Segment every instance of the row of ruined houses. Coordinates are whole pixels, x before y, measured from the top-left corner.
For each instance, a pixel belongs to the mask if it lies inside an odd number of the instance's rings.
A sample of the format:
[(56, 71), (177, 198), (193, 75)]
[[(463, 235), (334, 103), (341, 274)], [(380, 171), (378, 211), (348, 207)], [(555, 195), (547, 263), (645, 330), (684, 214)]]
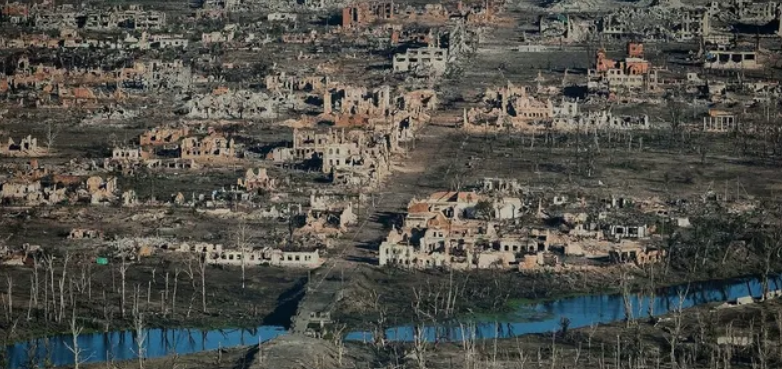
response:
[[(379, 183), (390, 173), (391, 155), (398, 150), (398, 143), (395, 135), (357, 129), (349, 130), (342, 128), (319, 132), (315, 130), (306, 130), (294, 129), (292, 148), (277, 148), (268, 154), (268, 159), (276, 163), (313, 162), (322, 173), (332, 175), (335, 183), (349, 185), (362, 185)], [(130, 171), (143, 164), (148, 168), (197, 169), (201, 164), (231, 161), (237, 158), (236, 145), (233, 140), (216, 133), (201, 138), (190, 136), (187, 127), (181, 128), (155, 128), (143, 133), (139, 138), (140, 146), (136, 148), (115, 148), (112, 152), (112, 157), (104, 160), (104, 168), (117, 171)], [(271, 181), (263, 170), (257, 175), (249, 173), (245, 183), (256, 183), (262, 177), (267, 189), (272, 189)], [(159, 158), (154, 155), (156, 148), (169, 149), (176, 148), (179, 158)]]
[[(122, 171), (130, 171), (141, 165), (151, 169), (199, 169), (201, 164), (211, 162), (222, 162), (234, 160), (237, 156), (237, 151), (234, 139), (226, 137), (216, 132), (211, 132), (205, 137), (191, 135), (188, 127), (184, 126), (179, 128), (156, 127), (142, 133), (139, 138), (139, 147), (132, 148), (116, 147), (112, 150), (112, 157), (104, 159), (104, 168), (109, 170)], [(166, 158), (156, 157), (157, 149), (168, 150), (176, 149), (177, 158)]]
[(111, 241), (110, 245), (117, 249), (120, 253), (127, 255), (148, 256), (156, 252), (166, 252), (182, 254), (191, 254), (200, 256), (208, 264), (254, 267), (265, 265), (280, 267), (305, 268), (313, 269), (319, 267), (324, 261), (317, 249), (309, 251), (290, 251), (269, 247), (255, 247), (255, 245), (247, 245), (244, 250), (232, 249), (225, 248), (222, 244), (214, 244), (202, 242), (174, 242), (160, 238), (134, 238), (130, 239), (120, 239)]
[(324, 77), (290, 77), (281, 75), (267, 78), (267, 87), (275, 94), (281, 95), (288, 89), (292, 94), (294, 90), (305, 91), (322, 98), (320, 103), (323, 111), (320, 115), (303, 117), (299, 120), (291, 120), (291, 126), (301, 127), (306, 126), (314, 126), (318, 123), (328, 123), (335, 128), (363, 128), (387, 133), (394, 140), (392, 149), (397, 150), (397, 142), (404, 142), (413, 138), (415, 131), (431, 120), (431, 115), (437, 108), (439, 103), (435, 90), (423, 89), (408, 91), (394, 91), (386, 85), (373, 89), (337, 84)]
[(526, 87), (516, 87), (509, 82), (507, 86), (495, 89), (487, 89), (483, 96), (482, 106), (465, 109), (463, 113), (462, 124), (463, 130), (481, 132), (488, 130), (517, 130), (521, 131), (543, 129), (551, 129), (564, 131), (604, 129), (626, 130), (637, 129), (650, 129), (649, 116), (619, 116), (605, 110), (594, 112), (580, 112), (577, 102), (563, 101), (556, 105), (548, 98), (544, 99), (537, 97), (530, 93)]
[(710, 37), (719, 31), (714, 20), (718, 23), (768, 24), (780, 18), (780, 7), (778, 2), (759, 2), (747, 0), (733, 0), (729, 1), (713, 1), (704, 6), (689, 5), (661, 2), (645, 7), (619, 7), (596, 19), (592, 17), (579, 17), (571, 15), (587, 11), (582, 3), (561, 3), (556, 5), (557, 11), (540, 16), (538, 23), (540, 35), (547, 39), (573, 43), (588, 41), (592, 37), (599, 36), (603, 39), (631, 39), (651, 41), (669, 40), (685, 42)]
[[(665, 255), (664, 251), (651, 246), (648, 241), (654, 231), (653, 227), (612, 223), (601, 226), (590, 220), (586, 213), (565, 213), (555, 219), (539, 206), (535, 215), (544, 225), (557, 220), (562, 224), (558, 227), (535, 225), (518, 227), (518, 219), (529, 213), (531, 206), (517, 197), (491, 195), (473, 192), (438, 192), (424, 199), (411, 199), (402, 227), (391, 230), (379, 249), (379, 264), (407, 268), (449, 268), (466, 270), (491, 268), (529, 270), (544, 268), (583, 267), (597, 267), (590, 260), (604, 259), (614, 263), (641, 265), (660, 262)], [(568, 264), (563, 264), (563, 257), (568, 259)]]
[(348, 131), (344, 129), (330, 129), (325, 132), (294, 129), (293, 136), (293, 145), (289, 148), (276, 148), (269, 154), (269, 158), (276, 163), (317, 161), (319, 168), (323, 173), (332, 175), (335, 183), (353, 186), (360, 186), (376, 184), (380, 182), (390, 174), (391, 169), (392, 139), (393, 135), (379, 134), (363, 130), (356, 129)]
[(42, 64), (32, 65), (27, 55), (23, 55), (17, 58), (14, 73), (10, 75), (0, 76), (0, 94), (21, 89), (29, 89), (41, 91), (48, 94), (55, 93), (60, 94), (52, 88), (59, 85), (58, 90), (71, 91), (71, 87), (63, 89), (63, 85), (75, 86), (85, 91), (72, 98), (80, 104), (97, 102), (98, 97), (91, 87), (109, 86), (121, 89), (144, 89), (144, 90), (177, 88), (187, 90), (193, 81), (193, 76), (190, 67), (184, 65), (182, 61), (164, 62), (159, 60), (137, 61), (130, 67), (107, 71), (96, 69), (70, 69), (47, 66)]
[(77, 176), (59, 176), (55, 175), (48, 178), (50, 183), (46, 184), (41, 179), (19, 178), (11, 178), (0, 184), (0, 198), (4, 203), (17, 205), (32, 206), (47, 204), (56, 204), (66, 201), (73, 203), (82, 202), (93, 204), (108, 204), (117, 198), (117, 180), (114, 176), (106, 179), (96, 176), (83, 179)]
[(24, 34), (14, 38), (0, 37), (0, 48), (7, 49), (27, 49), (31, 48), (54, 49), (85, 49), (89, 48), (96, 49), (101, 48), (119, 50), (180, 49), (186, 49), (190, 42), (183, 34), (153, 34), (143, 31), (139, 37), (127, 33), (121, 38), (88, 38), (81, 36), (77, 29), (61, 28), (59, 37), (51, 37), (46, 34)]
[(130, 5), (126, 7), (113, 7), (105, 10), (79, 9), (70, 4), (55, 6), (53, 1), (46, 4), (32, 4), (15, 2), (5, 4), (2, 8), (2, 15), (12, 23), (23, 24), (31, 23), (34, 27), (42, 29), (54, 29), (67, 28), (103, 31), (122, 29), (160, 29), (166, 25), (166, 12), (151, 10), (144, 10), (140, 5)]
[(503, 8), (499, 2), (490, 0), (482, 1), (458, 1), (451, 10), (447, 4), (431, 3), (419, 6), (411, 5), (405, 6), (395, 1), (375, 1), (357, 2), (342, 8), (341, 17), (341, 27), (346, 28), (352, 28), (363, 27), (378, 22), (393, 22), (397, 21), (412, 22), (444, 22), (453, 18), (462, 18), (473, 24), (481, 24), (490, 23)]

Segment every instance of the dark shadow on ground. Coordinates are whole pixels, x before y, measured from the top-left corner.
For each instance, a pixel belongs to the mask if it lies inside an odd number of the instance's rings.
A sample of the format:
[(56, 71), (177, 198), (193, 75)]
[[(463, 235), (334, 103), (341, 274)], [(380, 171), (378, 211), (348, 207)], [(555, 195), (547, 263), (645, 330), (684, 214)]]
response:
[(271, 325), (282, 326), (286, 329), (290, 329), (292, 324), (292, 318), (296, 313), (300, 302), (304, 296), (303, 290), (305, 287), (307, 282), (307, 278), (300, 278), (295, 285), (281, 294), (277, 299), (278, 303), (274, 311), (265, 317), (262, 322), (262, 325)]

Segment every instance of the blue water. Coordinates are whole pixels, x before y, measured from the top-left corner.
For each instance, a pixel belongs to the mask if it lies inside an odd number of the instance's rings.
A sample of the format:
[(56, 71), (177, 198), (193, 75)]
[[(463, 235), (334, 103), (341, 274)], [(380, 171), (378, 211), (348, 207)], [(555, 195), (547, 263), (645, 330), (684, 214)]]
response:
[[(498, 322), (479, 320), (464, 328), (468, 336), (480, 339), (493, 338), (506, 338), (527, 334), (552, 332), (560, 329), (562, 317), (570, 320), (569, 328), (579, 328), (595, 324), (616, 322), (625, 319), (624, 300), (620, 294), (565, 298), (555, 301), (523, 306), (518, 311)], [(257, 344), (259, 340), (265, 341), (287, 333), (282, 326), (262, 326), (253, 330), (241, 329), (205, 330), (191, 329), (151, 329), (146, 331), (144, 358), (154, 358), (166, 356), (174, 353), (185, 354), (238, 346)], [(748, 295), (759, 297), (762, 293), (762, 283), (757, 279), (707, 282), (659, 290), (653, 299), (648, 296), (634, 295), (630, 296), (634, 318), (647, 318), (649, 303), (654, 303), (653, 315), (658, 316), (672, 311), (679, 305), (679, 296), (686, 292), (681, 308), (686, 308), (707, 303), (730, 301)], [(125, 360), (137, 358), (135, 335), (132, 331), (86, 334), (79, 336), (79, 347), (84, 350), (79, 361), (88, 362), (103, 362), (109, 360)], [(66, 334), (49, 338), (49, 348), (45, 347), (43, 339), (8, 346), (9, 369), (26, 368), (29, 348), (36, 344), (38, 358), (48, 357), (55, 366), (73, 365), (74, 356), (65, 345), (71, 345), (72, 337)], [(428, 341), (443, 340), (461, 340), (464, 332), (458, 324), (449, 326), (423, 327), (423, 335)], [(390, 341), (412, 341), (414, 336), (414, 326), (402, 326), (386, 330), (386, 339)], [(348, 341), (372, 341), (370, 332), (351, 332), (344, 339)], [(772, 290), (781, 288), (782, 284), (774, 280), (768, 288)]]
[[(429, 341), (441, 340), (460, 341), (464, 335), (481, 339), (496, 338), (508, 338), (526, 334), (532, 334), (552, 332), (561, 329), (561, 322), (564, 317), (569, 320), (569, 329), (587, 327), (594, 324), (618, 322), (625, 319), (625, 303), (621, 294), (572, 297), (521, 307), (512, 317), (502, 316), (503, 321), (492, 321), (480, 320), (471, 324), (432, 327), (426, 326), (422, 328), (422, 336)], [(636, 295), (628, 297), (632, 305), (633, 318), (637, 319), (649, 317), (649, 304), (653, 303), (653, 316), (659, 316), (674, 311), (679, 305), (681, 294), (685, 297), (680, 307), (687, 308), (708, 303), (730, 301), (748, 295), (758, 297), (762, 296), (762, 284), (759, 278), (716, 283), (707, 282), (664, 289), (657, 292), (655, 297)], [(415, 330), (414, 326), (403, 326), (389, 329), (385, 332), (387, 341), (413, 341)], [(372, 342), (371, 332), (350, 332), (345, 339), (351, 341)], [(778, 289), (782, 284), (770, 280), (769, 290)]]
[[(155, 358), (167, 356), (175, 353), (187, 354), (224, 348), (257, 344), (287, 333), (283, 327), (264, 326), (256, 329), (233, 329), (215, 330), (181, 329), (150, 329), (145, 331), (145, 337), (143, 354), (145, 358)], [(127, 360), (137, 358), (137, 344), (135, 332), (123, 331), (121, 332), (97, 333), (80, 335), (78, 339), (79, 348), (83, 350), (78, 361), (85, 363)], [(27, 368), (30, 348), (37, 348), (38, 363), (42, 363), (47, 357), (54, 366), (73, 365), (75, 355), (67, 348), (72, 346), (72, 336), (62, 335), (49, 338), (47, 347), (44, 339), (20, 343), (8, 347), (9, 368)]]

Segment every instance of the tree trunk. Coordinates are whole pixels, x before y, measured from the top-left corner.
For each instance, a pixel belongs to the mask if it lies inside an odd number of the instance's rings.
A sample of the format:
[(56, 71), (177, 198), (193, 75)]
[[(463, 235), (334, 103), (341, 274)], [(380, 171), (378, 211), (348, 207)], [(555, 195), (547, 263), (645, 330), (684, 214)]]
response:
[(202, 257), (198, 260), (200, 260), (200, 269), (201, 279), (202, 311), (203, 313), (207, 313), (206, 296), (205, 279), (206, 261), (204, 257)]
[(124, 319), (126, 316), (126, 312), (125, 308), (126, 304), (126, 273), (129, 266), (123, 256), (122, 260), (122, 264), (120, 265), (121, 287), (121, 302), (120, 306), (121, 312), (121, 317)]

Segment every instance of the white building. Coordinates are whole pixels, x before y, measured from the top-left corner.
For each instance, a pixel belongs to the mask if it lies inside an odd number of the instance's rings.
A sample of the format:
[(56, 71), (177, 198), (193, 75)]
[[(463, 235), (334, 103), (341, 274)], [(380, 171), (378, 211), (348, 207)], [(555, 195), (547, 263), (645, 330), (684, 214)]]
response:
[(443, 74), (446, 70), (447, 64), (448, 50), (444, 48), (428, 47), (416, 49), (408, 49), (406, 53), (394, 55), (393, 62), (393, 68), (394, 72), (399, 73), (414, 71), (431, 71), (437, 74)]

